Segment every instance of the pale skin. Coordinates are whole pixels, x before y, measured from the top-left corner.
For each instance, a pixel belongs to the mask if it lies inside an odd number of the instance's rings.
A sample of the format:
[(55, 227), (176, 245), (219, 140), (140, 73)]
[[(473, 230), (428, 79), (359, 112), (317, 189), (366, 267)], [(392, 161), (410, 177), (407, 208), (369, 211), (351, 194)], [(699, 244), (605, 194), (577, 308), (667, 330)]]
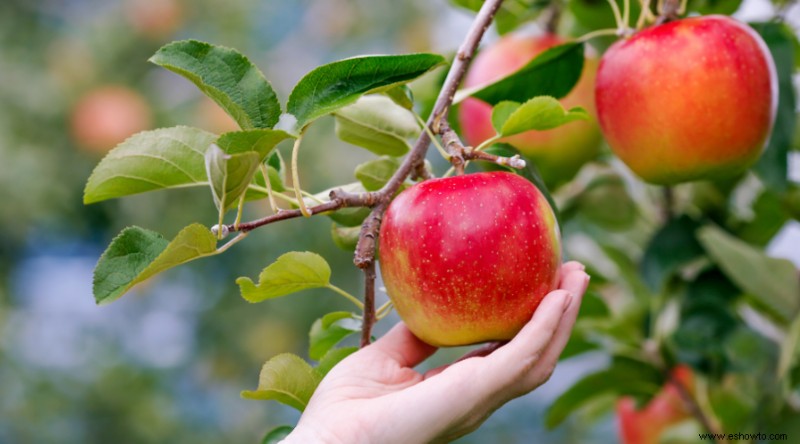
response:
[(485, 356), (474, 356), (421, 374), (413, 368), (435, 352), (437, 348), (420, 341), (401, 322), (378, 341), (346, 358), (326, 376), (311, 399), (296, 428), (283, 442), (287, 444), (306, 443), (350, 444), (367, 443), (414, 443), (447, 442), (472, 432), (496, 410), (509, 401), (532, 391), (548, 380), (570, 336), (589, 278), (580, 262), (569, 262), (561, 266), (560, 287), (546, 296), (527, 325), (508, 343)]

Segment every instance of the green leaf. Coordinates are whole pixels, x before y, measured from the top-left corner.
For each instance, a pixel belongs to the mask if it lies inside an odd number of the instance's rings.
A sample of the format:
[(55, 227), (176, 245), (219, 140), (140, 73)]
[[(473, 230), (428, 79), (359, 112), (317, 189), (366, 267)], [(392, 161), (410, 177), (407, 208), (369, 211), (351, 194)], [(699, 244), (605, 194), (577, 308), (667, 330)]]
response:
[(320, 360), (329, 350), (335, 346), (342, 340), (348, 336), (359, 331), (361, 327), (360, 322), (356, 320), (350, 312), (339, 311), (327, 314), (314, 322), (309, 333), (310, 342), (309, 355), (313, 360)]
[(250, 278), (244, 277), (237, 278), (236, 282), (240, 287), (242, 297), (248, 301), (254, 303), (286, 295), (306, 289), (328, 287), (331, 273), (328, 263), (319, 255), (309, 252), (289, 252), (279, 257), (275, 262), (264, 269), (259, 276), (259, 283), (257, 287)]
[(582, 43), (572, 42), (553, 47), (545, 51), (523, 67), (508, 76), (504, 77), (493, 83), (460, 92), (456, 97), (456, 103), (469, 96), (475, 97), (492, 105), (496, 105), (502, 101), (525, 101), (538, 96), (550, 96), (561, 98), (567, 95), (578, 81), (582, 72), (584, 60), (584, 47)]
[(361, 228), (360, 226), (350, 227), (346, 227), (340, 226), (333, 222), (331, 230), (331, 235), (334, 242), (338, 247), (346, 251), (355, 251), (359, 239)]
[(516, 110), (520, 108), (521, 104), (513, 101), (502, 101), (493, 107), (491, 116), (492, 126), (499, 135), (502, 131), (503, 126), (508, 119)]
[(380, 155), (402, 156), (410, 149), (407, 139), (411, 137), (417, 137), (421, 129), (412, 112), (396, 104), (390, 99), (384, 96), (375, 95), (361, 97), (355, 104), (342, 108), (336, 112), (336, 134), (341, 140), (366, 149)]
[(242, 391), (241, 396), (248, 399), (261, 400), (274, 400), (303, 412), (321, 379), (318, 373), (307, 363), (296, 355), (286, 353), (275, 356), (265, 363), (261, 370), (257, 389), (253, 391)]
[(585, 189), (577, 198), (575, 203), (579, 212), (579, 215), (594, 224), (610, 231), (618, 231), (628, 229), (635, 223), (638, 213), (638, 207), (629, 194), (624, 181), (619, 175), (605, 175), (594, 178)]
[(320, 361), (318, 366), (315, 369), (320, 376), (323, 377), (329, 373), (332, 368), (348, 356), (359, 350), (358, 347), (346, 347), (342, 348), (338, 348), (332, 349), (325, 354)]
[(227, 154), (214, 143), (206, 153), (206, 168), (214, 201), (218, 209), (225, 210), (237, 205), (239, 198), (248, 188), (259, 165), (259, 153), (252, 151), (235, 154)]
[(277, 123), (282, 110), (276, 95), (269, 83), (255, 65), (236, 50), (193, 40), (186, 40), (171, 43), (158, 50), (148, 61), (181, 75), (189, 80), (224, 109), (243, 129), (264, 128), (271, 128)]
[(714, 226), (706, 226), (698, 230), (698, 238), (709, 255), (720, 267), (727, 276), (743, 290), (756, 298), (782, 320), (787, 321), (796, 315), (800, 306), (800, 279), (798, 279), (798, 271), (789, 260), (768, 257), (764, 252), (753, 247)]
[(800, 316), (797, 316), (791, 323), (781, 345), (780, 357), (778, 362), (777, 377), (782, 380), (789, 374), (790, 369), (796, 365), (798, 356), (800, 353)]
[(402, 107), (409, 110), (413, 110), (414, 102), (413, 93), (411, 89), (406, 85), (400, 85), (389, 89), (385, 92), (386, 96), (390, 98), (393, 102)]
[(301, 129), (314, 120), (355, 102), (361, 96), (369, 93), (386, 91), (394, 87), (411, 81), (444, 63), (445, 59), (440, 55), (424, 54), (368, 56), (350, 58), (318, 67), (301, 79), (292, 91), (287, 104), (287, 110), (296, 120), (296, 129)]
[(273, 153), (273, 149), (281, 142), (294, 136), (280, 130), (262, 129), (229, 132), (221, 135), (216, 143), (226, 154), (237, 154), (249, 152), (256, 152), (259, 157), (259, 162), (263, 162)]
[(678, 271), (681, 267), (702, 256), (703, 250), (695, 236), (695, 232), (700, 225), (695, 221), (685, 215), (678, 218), (672, 219), (657, 232), (653, 236), (645, 250), (641, 265), (642, 276), (651, 291), (659, 292), (671, 276)]
[(766, 188), (758, 197), (752, 205), (752, 209), (754, 217), (741, 226), (736, 229), (736, 236), (748, 243), (760, 246), (765, 247), (769, 242), (781, 229), (788, 220), (790, 216), (787, 212), (784, 203), (779, 195), (772, 189)]
[(754, 28), (763, 38), (769, 48), (774, 60), (778, 77), (779, 97), (776, 119), (767, 147), (755, 167), (755, 171), (764, 182), (773, 189), (780, 191), (785, 191), (788, 184), (788, 154), (792, 143), (796, 125), (796, 101), (793, 80), (795, 62), (794, 33), (786, 24), (769, 22), (765, 23), (751, 24)]
[(589, 115), (583, 108), (574, 107), (569, 110), (565, 110), (559, 101), (552, 97), (546, 96), (539, 96), (531, 99), (517, 108), (503, 123), (500, 135), (505, 136), (510, 136), (531, 130), (548, 130), (576, 120), (589, 120)]
[(283, 440), (293, 431), (294, 427), (286, 425), (276, 427), (266, 433), (262, 440), (261, 444), (278, 444)]
[(137, 133), (113, 149), (95, 168), (87, 182), (84, 192), (84, 203), (88, 204), (114, 198), (155, 190), (179, 187), (208, 185), (204, 163), (204, 153), (218, 136), (199, 129), (180, 126)]
[(619, 356), (614, 358), (612, 364), (609, 368), (587, 376), (577, 382), (553, 402), (545, 414), (545, 423), (548, 428), (554, 428), (564, 421), (567, 416), (592, 400), (608, 394), (641, 396), (646, 397), (654, 395), (659, 391), (663, 381), (663, 377), (660, 372), (649, 364), (636, 360)]
[(117, 299), (136, 284), (170, 268), (177, 266), (195, 259), (216, 254), (217, 239), (208, 228), (199, 224), (192, 224), (180, 231), (172, 241), (167, 241), (158, 233), (137, 227), (129, 227), (123, 230), (111, 243), (99, 260), (94, 272), (93, 291), (97, 304), (106, 303)]
[(391, 178), (400, 166), (400, 161), (395, 158), (385, 156), (378, 159), (366, 162), (357, 166), (355, 170), (355, 176), (363, 185), (367, 191), (375, 191), (381, 189)]

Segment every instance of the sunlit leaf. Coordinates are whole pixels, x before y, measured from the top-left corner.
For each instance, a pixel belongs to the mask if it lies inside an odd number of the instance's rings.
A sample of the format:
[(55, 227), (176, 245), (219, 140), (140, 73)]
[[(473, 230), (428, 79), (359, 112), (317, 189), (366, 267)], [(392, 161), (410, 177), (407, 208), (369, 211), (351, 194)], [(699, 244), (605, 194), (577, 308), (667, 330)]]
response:
[(111, 243), (99, 260), (94, 272), (93, 291), (97, 303), (105, 303), (117, 299), (136, 284), (168, 269), (195, 259), (216, 254), (217, 239), (206, 226), (198, 224), (192, 224), (180, 231), (172, 241), (168, 241), (156, 232), (137, 227), (129, 227), (123, 230)]
[(257, 389), (253, 391), (241, 391), (241, 397), (258, 400), (272, 400), (280, 402), (303, 412), (321, 379), (321, 376), (307, 363), (296, 355), (285, 353), (272, 358), (264, 364), (261, 370)]
[(193, 40), (186, 40), (171, 43), (161, 48), (150, 58), (151, 62), (183, 76), (195, 84), (199, 89), (222, 107), (243, 129), (264, 128), (272, 128), (277, 122), (282, 111), (276, 95), (269, 83), (255, 65), (236, 50)]
[[(500, 136), (510, 136), (531, 130), (548, 130), (576, 120), (589, 120), (589, 115), (583, 108), (575, 107), (568, 110), (564, 109), (560, 102), (553, 97), (545, 96), (539, 96), (531, 99), (521, 105), (508, 115), (501, 127)], [(495, 125), (495, 113), (492, 120)], [(497, 124), (502, 116), (498, 116)]]
[(87, 183), (84, 192), (84, 203), (88, 204), (105, 200), (155, 190), (191, 186), (204, 186), (208, 184), (204, 163), (205, 152), (218, 136), (199, 129), (179, 126), (138, 133), (114, 148), (95, 168)]
[(243, 298), (253, 303), (286, 295), (306, 289), (328, 287), (331, 273), (328, 263), (319, 255), (309, 252), (289, 252), (279, 257), (275, 262), (264, 269), (259, 276), (259, 282), (257, 286), (248, 277), (240, 277), (235, 281), (240, 287)]
[(444, 57), (433, 54), (410, 54), (408, 55), (385, 55), (356, 57), (342, 60), (318, 67), (302, 78), (294, 88), (287, 103), (287, 112), (295, 117), (297, 129), (301, 129), (315, 119), (333, 112), (356, 101), (361, 96), (369, 93), (385, 91), (415, 79), (445, 62)]

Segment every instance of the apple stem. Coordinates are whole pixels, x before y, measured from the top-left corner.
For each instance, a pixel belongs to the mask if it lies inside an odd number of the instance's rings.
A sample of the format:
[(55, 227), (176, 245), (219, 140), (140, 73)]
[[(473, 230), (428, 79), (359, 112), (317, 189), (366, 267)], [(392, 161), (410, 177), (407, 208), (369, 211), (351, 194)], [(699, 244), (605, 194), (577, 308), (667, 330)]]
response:
[(674, 217), (674, 189), (670, 186), (663, 186), (662, 218), (665, 223), (669, 223)]
[(371, 343), (371, 335), (373, 326), (376, 321), (375, 298), (375, 282), (376, 274), (374, 262), (371, 262), (368, 267), (364, 269), (365, 279), (365, 289), (361, 339), (360, 346), (363, 348)]
[(563, 4), (559, 1), (552, 2), (548, 12), (549, 12), (544, 27), (546, 32), (552, 34), (556, 34), (557, 32), (561, 17), (562, 10)]
[(722, 442), (715, 437), (723, 435), (714, 427), (709, 419), (702, 410), (697, 402), (684, 384), (676, 377), (672, 374), (670, 374), (669, 379), (676, 389), (684, 404), (691, 414), (699, 421), (701, 425), (708, 433), (712, 434), (712, 441), (718, 443)]
[(679, 18), (682, 9), (686, 9), (682, 4), (682, 0), (660, 0), (658, 9), (659, 15), (656, 21), (656, 25), (660, 25)]

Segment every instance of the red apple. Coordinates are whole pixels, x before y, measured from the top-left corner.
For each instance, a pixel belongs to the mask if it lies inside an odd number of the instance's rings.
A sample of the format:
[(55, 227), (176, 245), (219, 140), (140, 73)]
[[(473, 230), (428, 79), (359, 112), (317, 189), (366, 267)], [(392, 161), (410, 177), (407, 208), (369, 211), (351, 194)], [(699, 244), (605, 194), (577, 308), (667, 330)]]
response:
[(744, 171), (758, 159), (771, 132), (777, 104), (777, 79), (773, 60), (763, 40), (755, 31), (731, 18), (722, 16), (691, 17), (646, 29), (613, 45), (601, 59), (596, 82), (596, 104), (603, 133), (615, 153), (643, 180), (657, 184), (670, 184), (701, 179), (723, 178)]
[(553, 212), (544, 196), (528, 181), (517, 175), (505, 172), (489, 172), (424, 181), (405, 190), (390, 204), (383, 221), (379, 237), (381, 273), (388, 293), (399, 315), (414, 334), (427, 343), (438, 346), (466, 345), (485, 341), (510, 339), (526, 324), (545, 295), (556, 287), (561, 259), (559, 230)]
[[(521, 153), (535, 162), (548, 186), (556, 186), (571, 179), (584, 163), (592, 159), (598, 154), (601, 140), (601, 134), (595, 118), (588, 121), (578, 121), (547, 131), (530, 131), (501, 140), (518, 149)], [(481, 51), (472, 64), (465, 80), (465, 87), (473, 87), (490, 83), (515, 72), (548, 48), (564, 42), (560, 37), (553, 35), (533, 37), (529, 36), (509, 35)], [(463, 134), (468, 144), (475, 146), (495, 135), (491, 122), (491, 106), (477, 99), (469, 98), (462, 103), (459, 110), (459, 119)], [(594, 84), (598, 61), (593, 58), (586, 58), (581, 78), (571, 93), (560, 101), (567, 108), (577, 106), (583, 107), (594, 117)]]
[[(627, 397), (619, 399), (617, 406), (617, 411), (620, 427), (620, 433), (622, 444), (658, 444), (662, 433), (671, 426), (675, 425), (691, 417), (677, 388), (673, 382), (667, 382), (662, 390), (641, 410), (637, 410), (634, 399)], [(672, 376), (679, 381), (690, 393), (694, 393), (694, 384), (692, 372), (689, 367), (681, 365), (672, 370)]]
[(99, 87), (90, 91), (81, 98), (73, 109), (71, 120), (72, 135), (80, 147), (89, 151), (100, 153), (104, 153), (135, 133), (148, 129), (152, 120), (150, 108), (144, 98), (137, 92), (127, 87), (113, 85)]

